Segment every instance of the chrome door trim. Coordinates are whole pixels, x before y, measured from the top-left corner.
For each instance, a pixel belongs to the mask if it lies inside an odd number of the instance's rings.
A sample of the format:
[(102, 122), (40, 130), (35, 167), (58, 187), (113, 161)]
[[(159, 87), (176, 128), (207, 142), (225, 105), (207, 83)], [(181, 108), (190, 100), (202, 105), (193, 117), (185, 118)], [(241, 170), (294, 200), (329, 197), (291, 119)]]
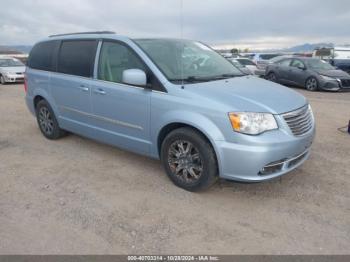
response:
[(79, 110), (64, 106), (60, 106), (60, 109), (76, 113), (92, 118), (103, 121), (113, 124), (131, 128), (141, 130), (143, 130), (143, 127), (126, 122), (109, 118), (104, 117), (84, 112)]

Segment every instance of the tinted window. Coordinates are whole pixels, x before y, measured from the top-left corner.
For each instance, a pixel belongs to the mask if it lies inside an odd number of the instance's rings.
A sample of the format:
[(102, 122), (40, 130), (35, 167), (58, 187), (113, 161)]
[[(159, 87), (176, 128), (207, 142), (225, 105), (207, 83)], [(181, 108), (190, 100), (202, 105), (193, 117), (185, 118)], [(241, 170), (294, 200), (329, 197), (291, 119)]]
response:
[(93, 72), (93, 68), (97, 43), (97, 41), (93, 40), (84, 40), (80, 41), (63, 41), (61, 46), (59, 55), (58, 60), (58, 72), (74, 75), (87, 77), (91, 77)]
[(248, 59), (237, 59), (239, 62), (240, 63), (243, 65), (254, 65), (255, 67), (255, 63), (252, 61)]
[(277, 54), (260, 54), (260, 59), (264, 60), (268, 60), (281, 55)]
[(146, 72), (146, 68), (145, 67), (140, 60), (131, 49), (124, 45), (118, 43), (112, 42), (104, 42), (101, 49), (99, 65), (98, 78), (102, 80), (120, 83), (122, 83), (122, 74), (124, 70), (129, 69), (140, 69)]
[(57, 48), (59, 43), (58, 41), (51, 41), (47, 42), (44, 42), (36, 44), (31, 51), (29, 60), (28, 61), (28, 66), (34, 69), (36, 69), (48, 71), (54, 71), (54, 64), (53, 59)]
[(291, 59), (287, 59), (283, 60), (277, 63), (280, 65), (285, 66), (289, 66), (291, 62)]

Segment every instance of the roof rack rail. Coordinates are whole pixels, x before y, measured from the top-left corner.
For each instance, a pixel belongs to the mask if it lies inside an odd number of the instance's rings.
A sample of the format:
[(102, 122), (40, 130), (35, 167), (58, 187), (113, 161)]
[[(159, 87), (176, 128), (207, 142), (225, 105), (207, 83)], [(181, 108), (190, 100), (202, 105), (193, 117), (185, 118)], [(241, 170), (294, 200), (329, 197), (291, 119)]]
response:
[(116, 34), (115, 32), (111, 31), (92, 31), (90, 32), (83, 32), (69, 33), (61, 34), (51, 35), (48, 37), (55, 37), (60, 36), (73, 35), (88, 34)]

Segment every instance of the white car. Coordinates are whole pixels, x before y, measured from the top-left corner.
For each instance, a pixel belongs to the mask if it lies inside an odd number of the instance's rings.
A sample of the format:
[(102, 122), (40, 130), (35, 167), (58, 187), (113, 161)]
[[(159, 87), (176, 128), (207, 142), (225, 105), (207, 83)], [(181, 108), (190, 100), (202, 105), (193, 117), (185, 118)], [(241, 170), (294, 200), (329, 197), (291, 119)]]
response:
[(265, 73), (265, 71), (258, 68), (256, 64), (251, 60), (247, 58), (237, 58), (236, 60), (241, 64), (245, 66), (246, 68), (250, 70), (251, 74), (253, 74), (259, 76), (263, 76)]
[(0, 57), (0, 83), (3, 84), (8, 83), (23, 82), (24, 80), (25, 65), (19, 60), (14, 58), (8, 57), (3, 57)]

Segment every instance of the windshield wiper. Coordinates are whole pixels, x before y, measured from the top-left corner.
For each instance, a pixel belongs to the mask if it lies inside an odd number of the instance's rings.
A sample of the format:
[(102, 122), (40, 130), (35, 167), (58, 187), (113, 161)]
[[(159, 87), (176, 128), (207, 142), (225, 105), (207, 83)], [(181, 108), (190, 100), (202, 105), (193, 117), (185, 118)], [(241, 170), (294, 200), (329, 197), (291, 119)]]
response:
[(211, 79), (207, 77), (202, 77), (190, 76), (182, 79), (181, 78), (177, 79), (169, 79), (169, 81), (180, 82), (203, 82), (210, 81)]
[(244, 74), (240, 75), (242, 74), (236, 75), (238, 74), (223, 74), (221, 75), (204, 77), (192, 76), (188, 76), (187, 78), (179, 79), (169, 79), (170, 81), (179, 82), (191, 82), (189, 83), (196, 82), (204, 82), (216, 80), (231, 78), (235, 77), (244, 76)]

